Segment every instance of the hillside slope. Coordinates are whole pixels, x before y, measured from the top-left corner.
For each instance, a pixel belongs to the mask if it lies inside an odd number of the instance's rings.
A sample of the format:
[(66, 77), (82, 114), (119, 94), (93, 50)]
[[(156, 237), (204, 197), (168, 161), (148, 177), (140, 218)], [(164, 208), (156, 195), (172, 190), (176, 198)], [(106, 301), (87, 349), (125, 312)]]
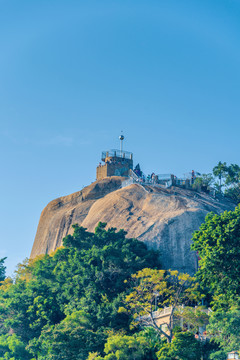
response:
[(170, 268), (185, 272), (194, 273), (196, 269), (196, 255), (190, 251), (191, 238), (194, 230), (198, 229), (209, 210), (219, 213), (225, 210), (230, 210), (234, 207), (229, 203), (224, 203), (217, 201), (205, 194), (201, 194), (188, 190), (177, 188), (166, 189), (134, 184), (122, 188), (125, 179), (120, 177), (111, 177), (95, 182), (81, 191), (52, 201), (46, 206), (41, 215), (37, 232), (31, 254), (31, 259), (37, 255), (50, 252), (61, 246), (62, 238), (72, 232), (71, 225), (77, 223), (85, 227), (90, 231), (94, 230), (99, 221), (107, 222), (108, 227), (122, 228), (128, 232), (128, 237), (134, 237), (145, 242), (149, 247), (160, 250), (161, 261), (164, 268)]

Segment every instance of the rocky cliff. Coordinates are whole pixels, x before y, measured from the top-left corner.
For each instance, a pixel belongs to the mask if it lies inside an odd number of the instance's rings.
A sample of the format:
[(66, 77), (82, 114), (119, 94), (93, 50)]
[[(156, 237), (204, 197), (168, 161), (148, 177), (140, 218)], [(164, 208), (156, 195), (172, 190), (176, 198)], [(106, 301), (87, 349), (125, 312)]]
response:
[(190, 251), (191, 238), (194, 230), (198, 229), (209, 211), (219, 213), (225, 210), (230, 210), (234, 207), (229, 203), (217, 201), (208, 195), (178, 188), (165, 189), (151, 186), (142, 186), (138, 184), (131, 184), (126, 186), (125, 178), (117, 177), (110, 177), (93, 183), (79, 192), (53, 200), (46, 206), (41, 215), (31, 254), (31, 259), (37, 255), (51, 252), (62, 244), (62, 238), (73, 231), (71, 225), (77, 223), (85, 227), (90, 231), (94, 230), (99, 221), (107, 222), (108, 227), (122, 228), (128, 232), (128, 237), (134, 237), (146, 243), (149, 247), (160, 250), (161, 261), (164, 268), (170, 268), (185, 272), (194, 273), (197, 263), (195, 254)]

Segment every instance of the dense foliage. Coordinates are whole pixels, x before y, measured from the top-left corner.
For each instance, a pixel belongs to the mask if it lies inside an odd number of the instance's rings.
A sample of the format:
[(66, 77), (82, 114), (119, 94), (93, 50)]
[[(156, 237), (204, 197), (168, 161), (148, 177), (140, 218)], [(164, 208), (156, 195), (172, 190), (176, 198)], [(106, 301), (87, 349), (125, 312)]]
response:
[[(169, 360), (225, 360), (228, 351), (240, 350), (240, 260), (240, 204), (234, 211), (226, 212), (220, 215), (209, 214), (199, 230), (194, 233), (192, 249), (197, 252), (200, 258), (198, 271), (195, 278), (170, 270), (160, 270), (159, 254), (135, 239), (127, 239), (124, 230), (117, 231), (112, 228), (105, 230), (105, 224), (99, 223), (94, 233), (87, 232), (85, 228), (75, 225), (73, 235), (69, 235), (63, 239), (63, 246), (50, 255), (43, 255), (19, 265), (14, 279), (5, 278), (4, 258), (0, 262), (1, 285), (0, 290), (0, 360)], [(170, 314), (168, 323), (156, 323), (154, 316), (155, 311), (167, 308)], [(207, 326), (208, 341), (200, 341), (199, 327)], [(203, 301), (213, 309), (209, 312), (203, 305)]]
[[(187, 304), (196, 304), (196, 301), (200, 298), (200, 294), (198, 291), (198, 285), (195, 281), (194, 278), (187, 274), (179, 274), (178, 271), (150, 269), (146, 268), (131, 276), (132, 284), (132, 292), (126, 297), (125, 302), (134, 315), (134, 322), (144, 326), (153, 327), (160, 336), (165, 337), (168, 342), (171, 342), (173, 337), (174, 323), (174, 317), (178, 307)], [(157, 324), (154, 317), (155, 308), (162, 309), (165, 307), (171, 308), (169, 319), (169, 322), (165, 324), (166, 330), (163, 330), (162, 326)]]
[(225, 212), (220, 215), (209, 213), (206, 218), (205, 222), (201, 225), (199, 230), (194, 233), (192, 249), (198, 252), (200, 258), (198, 276), (202, 286), (208, 289), (208, 293), (212, 294), (215, 301), (215, 306), (221, 302), (223, 305), (225, 300), (227, 307), (230, 300), (240, 296), (240, 278), (239, 280), (240, 271), (240, 205), (233, 211)]
[(212, 173), (202, 174), (197, 173), (197, 175), (192, 184), (192, 189), (198, 191), (211, 192), (215, 196), (220, 198), (224, 197), (232, 202), (236, 204), (240, 203), (240, 166), (236, 164), (231, 164), (229, 165), (225, 162), (220, 162), (213, 168)]
[(236, 164), (231, 164), (229, 165), (225, 162), (220, 161), (213, 169), (212, 173), (207, 174), (203, 174), (197, 177), (194, 182), (192, 186), (195, 190), (201, 189), (202, 190), (206, 190), (210, 187), (215, 190), (217, 196), (223, 196), (227, 198), (236, 204), (240, 203), (240, 166)]
[(6, 261), (6, 257), (1, 259), (0, 260), (0, 281), (4, 281), (6, 274), (6, 266), (4, 264), (5, 259)]
[[(84, 228), (74, 225), (74, 235), (68, 235), (63, 241), (64, 246), (51, 255), (42, 256), (21, 265), (17, 272), (15, 282), (7, 279), (0, 288), (1, 335), (5, 336), (1, 339), (3, 348), (8, 346), (11, 354), (10, 343), (19, 341), (19, 348), (23, 344), (29, 355), (24, 354), (23, 359), (31, 358), (42, 359), (86, 359), (89, 352), (97, 351), (102, 353), (109, 331), (129, 331), (129, 315), (117, 311), (123, 302), (128, 285), (125, 281), (134, 273), (147, 266), (159, 267), (157, 252), (147, 249), (145, 244), (134, 239), (127, 239), (123, 230), (117, 232), (112, 228), (106, 231), (105, 224), (100, 223), (94, 233), (89, 233)], [(19, 359), (13, 354), (12, 358)], [(10, 333), (14, 333), (14, 339)]]
[(157, 353), (159, 349), (162, 345), (162, 342), (157, 335), (154, 330), (147, 328), (146, 330), (130, 335), (119, 334), (111, 335), (108, 338), (104, 348), (104, 352), (106, 355), (102, 357), (97, 354), (91, 354), (88, 359), (89, 360), (93, 359), (100, 360), (106, 360), (110, 359), (114, 360), (121, 359), (147, 360), (157, 360)]
[(225, 360), (227, 352), (234, 350), (240, 350), (240, 339), (239, 335), (240, 331), (240, 205), (238, 205), (234, 211), (225, 212), (220, 215), (211, 213), (207, 215), (205, 222), (201, 225), (199, 230), (194, 233), (192, 249), (197, 251), (200, 258), (197, 277), (206, 296), (213, 310), (211, 314), (207, 328), (208, 333), (214, 343), (220, 345), (220, 349), (210, 355), (210, 359), (216, 359)]

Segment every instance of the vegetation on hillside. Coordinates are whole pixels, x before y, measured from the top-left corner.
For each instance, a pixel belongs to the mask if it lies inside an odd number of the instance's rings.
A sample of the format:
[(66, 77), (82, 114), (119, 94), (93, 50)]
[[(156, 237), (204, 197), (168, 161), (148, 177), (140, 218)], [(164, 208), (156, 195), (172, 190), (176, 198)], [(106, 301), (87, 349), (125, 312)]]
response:
[[(240, 243), (240, 205), (233, 211), (225, 212), (221, 215), (208, 214), (205, 223), (194, 233), (192, 250), (197, 251), (200, 258), (198, 271), (195, 278), (170, 270), (161, 270), (158, 252), (147, 249), (145, 244), (135, 239), (127, 239), (124, 230), (105, 229), (106, 224), (99, 223), (94, 233), (87, 232), (82, 226), (74, 225), (74, 234), (63, 238), (63, 246), (50, 255), (43, 255), (19, 265), (14, 279), (5, 278), (4, 258), (0, 262), (1, 285), (0, 290), (0, 360), (121, 360), (192, 360), (225, 359), (227, 351), (240, 350), (240, 275), (239, 247)], [(155, 323), (154, 312), (166, 308), (171, 308), (170, 323), (162, 325)], [(208, 341), (200, 341), (198, 332), (199, 326), (207, 325)], [(203, 311), (202, 305), (212, 308), (210, 315)], [(176, 323), (173, 318), (181, 319), (182, 326)]]
[(199, 265), (198, 278), (201, 284), (213, 298), (215, 307), (223, 306), (228, 306), (230, 300), (236, 301), (240, 295), (240, 281), (239, 277), (240, 273), (240, 205), (233, 211), (225, 212), (220, 215), (209, 213), (206, 218), (204, 223), (201, 225), (199, 230), (194, 233), (193, 240), (192, 250), (197, 251), (200, 258)]
[[(170, 344), (173, 338), (174, 322), (174, 315), (179, 306), (187, 304), (196, 304), (200, 296), (198, 289), (198, 284), (194, 279), (187, 274), (179, 274), (178, 271), (164, 270), (159, 270), (146, 268), (132, 275), (132, 286), (131, 293), (126, 297), (125, 302), (132, 312), (134, 320), (133, 322), (137, 325), (153, 327), (160, 337), (165, 337)], [(156, 323), (154, 316), (155, 309), (163, 309), (166, 307), (171, 308), (169, 318), (169, 323), (165, 324), (166, 329)]]
[[(4, 354), (9, 353), (9, 359), (61, 359), (87, 359), (89, 352), (97, 351), (103, 353), (104, 344), (110, 333), (129, 332), (130, 315), (117, 311), (122, 305), (129, 285), (124, 281), (130, 279), (132, 274), (148, 266), (159, 269), (158, 252), (147, 249), (145, 244), (134, 239), (127, 239), (123, 230), (117, 231), (112, 228), (106, 231), (105, 224), (100, 223), (93, 233), (89, 233), (84, 228), (74, 225), (74, 234), (63, 239), (63, 247), (50, 255), (45, 255), (20, 265), (14, 280), (6, 279), (0, 288), (0, 305), (1, 323), (0, 332), (3, 350), (1, 359), (8, 359)], [(29, 355), (22, 352), (22, 345)]]
[(231, 164), (229, 165), (225, 162), (220, 162), (213, 168), (212, 173), (207, 174), (203, 174), (199, 176), (195, 179), (193, 186), (192, 184), (194, 190), (201, 189), (209, 189), (209, 187), (215, 189), (217, 195), (222, 197), (223, 196), (237, 204), (240, 203), (240, 166), (236, 164)]

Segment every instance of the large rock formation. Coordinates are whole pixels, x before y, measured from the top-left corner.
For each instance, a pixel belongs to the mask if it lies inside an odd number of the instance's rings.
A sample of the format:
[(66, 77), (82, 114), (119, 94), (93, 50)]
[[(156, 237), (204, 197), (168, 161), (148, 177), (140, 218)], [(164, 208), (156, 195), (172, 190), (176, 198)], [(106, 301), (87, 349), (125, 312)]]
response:
[(208, 195), (174, 187), (169, 189), (150, 186), (143, 186), (139, 184), (131, 184), (126, 186), (125, 178), (117, 177), (110, 177), (93, 183), (81, 191), (51, 201), (42, 212), (36, 236), (31, 254), (31, 259), (37, 255), (51, 252), (62, 244), (62, 238), (73, 231), (71, 225), (77, 223), (85, 227), (90, 231), (94, 230), (99, 221), (107, 222), (108, 227), (122, 228), (128, 232), (128, 237), (134, 237), (146, 243), (149, 247), (160, 250), (161, 261), (164, 268), (177, 269), (182, 272), (194, 273), (197, 265), (196, 255), (190, 249), (191, 239), (193, 231), (198, 229), (209, 211), (219, 213), (225, 210), (230, 210), (234, 207), (229, 203), (217, 201)]

